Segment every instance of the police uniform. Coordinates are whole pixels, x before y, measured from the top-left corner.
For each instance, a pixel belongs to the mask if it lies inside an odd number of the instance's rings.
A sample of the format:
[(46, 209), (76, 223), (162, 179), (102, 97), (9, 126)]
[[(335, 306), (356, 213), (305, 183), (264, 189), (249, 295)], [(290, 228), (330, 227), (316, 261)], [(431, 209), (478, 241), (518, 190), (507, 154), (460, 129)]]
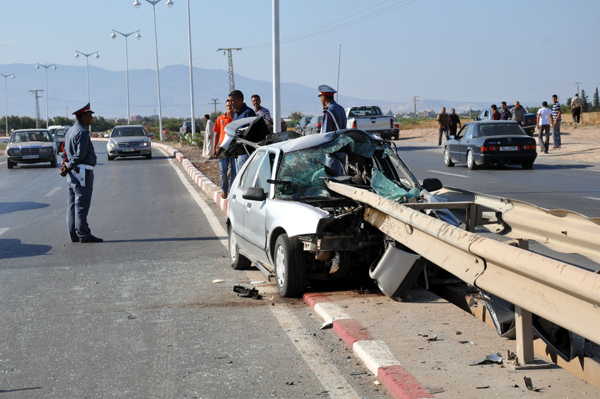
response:
[(347, 120), (344, 108), (338, 104), (333, 99), (333, 95), (338, 92), (329, 86), (327, 85), (322, 85), (318, 87), (319, 97), (324, 95), (332, 98), (331, 99), (327, 106), (323, 111), (323, 119), (321, 129), (321, 133), (339, 130), (346, 129)]
[[(68, 130), (65, 136), (64, 149), (66, 157), (64, 164), (67, 168), (68, 198), (67, 227), (72, 242), (92, 243), (98, 242), (103, 240), (92, 235), (87, 222), (87, 217), (91, 203), (94, 179), (94, 170), (97, 160), (89, 131), (78, 119), (75, 124)], [(73, 113), (77, 118), (86, 113), (92, 113), (89, 102), (87, 105)]]

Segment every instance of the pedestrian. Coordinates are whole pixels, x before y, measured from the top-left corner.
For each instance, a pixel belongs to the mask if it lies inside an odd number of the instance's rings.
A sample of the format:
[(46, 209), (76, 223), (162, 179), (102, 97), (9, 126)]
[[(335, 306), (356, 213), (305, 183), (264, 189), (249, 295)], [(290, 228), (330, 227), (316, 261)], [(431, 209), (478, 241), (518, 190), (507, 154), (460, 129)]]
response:
[(204, 134), (204, 139), (202, 155), (204, 157), (210, 158), (213, 154), (214, 142), (214, 121), (213, 123), (208, 114), (205, 114), (204, 117), (206, 122), (206, 126)]
[(510, 110), (512, 116), (511, 120), (516, 121), (521, 125), (523, 124), (525, 112), (525, 109), (521, 106), (519, 101), (515, 101), (515, 106), (512, 108)]
[(549, 142), (550, 127), (552, 124), (552, 111), (548, 108), (548, 104), (545, 100), (542, 104), (542, 108), (539, 109), (537, 115), (537, 121), (536, 125), (539, 129), (539, 145), (543, 150), (544, 153), (548, 154)]
[(103, 242), (103, 239), (93, 236), (87, 221), (92, 196), (94, 180), (94, 169), (97, 159), (89, 132), (86, 128), (91, 125), (93, 118), (93, 113), (89, 103), (73, 113), (78, 121), (68, 130), (65, 136), (64, 148), (66, 157), (61, 166), (61, 175), (67, 176), (68, 192), (67, 225), (70, 237), (72, 242), (91, 243)]
[[(234, 113), (233, 105), (231, 104), (230, 100), (226, 100), (226, 110), (224, 114), (218, 117), (214, 126), (214, 131), (215, 135), (213, 149), (213, 157), (216, 158), (220, 147), (221, 146), (226, 135), (225, 126), (233, 121)], [(219, 171), (222, 191), (221, 196), (223, 199), (227, 198), (229, 189), (231, 186), (236, 176), (237, 171), (234, 158), (226, 157), (219, 159)], [(228, 176), (228, 171), (229, 173), (229, 179)]]
[(458, 130), (456, 129), (461, 127), (461, 123), (459, 117), (456, 113), (454, 108), (451, 109), (451, 113), (449, 116), (449, 136), (455, 136), (457, 131)]
[(511, 113), (509, 109), (507, 107), (507, 103), (504, 101), (502, 101), (501, 104), (501, 109), (502, 111), (500, 112), (501, 118), (499, 119), (504, 120), (510, 120), (511, 118)]
[(325, 133), (345, 129), (347, 124), (347, 120), (344, 108), (334, 100), (334, 95), (338, 91), (327, 85), (320, 85), (318, 88), (320, 98), (323, 109), (323, 116), (321, 128), (321, 133)]
[(553, 102), (552, 113), (553, 127), (552, 131), (553, 143), (553, 149), (561, 149), (561, 138), (560, 133), (561, 117), (562, 113), (561, 110), (561, 106), (557, 99), (557, 95), (555, 93), (552, 97)]
[(574, 123), (580, 123), (580, 119), (582, 112), (583, 101), (582, 100), (577, 93), (576, 93), (571, 103), (571, 107), (573, 120)]
[(499, 111), (498, 113), (497, 107), (494, 103), (493, 105), (492, 103), (491, 108), (492, 111), (491, 120), (499, 120), (501, 119), (501, 115)]
[(437, 121), (439, 129), (438, 142), (438, 146), (442, 146), (442, 135), (444, 134), (447, 141), (449, 138), (449, 117), (447, 113), (446, 115), (446, 109), (447, 108), (443, 107), (441, 109), (441, 113), (437, 115)]
[[(240, 119), (256, 116), (256, 113), (251, 109), (244, 103), (244, 97), (243, 93), (239, 90), (233, 90), (229, 95), (229, 100), (235, 111), (233, 118), (234, 121)], [(236, 172), (239, 172), (249, 156), (248, 154), (238, 155), (236, 162)]]
[(259, 95), (258, 94), (254, 94), (251, 98), (254, 109), (257, 116), (261, 116), (265, 121), (267, 125), (268, 126), (272, 128), (273, 124), (273, 120), (271, 116), (270, 111), (265, 107), (261, 106), (261, 99)]

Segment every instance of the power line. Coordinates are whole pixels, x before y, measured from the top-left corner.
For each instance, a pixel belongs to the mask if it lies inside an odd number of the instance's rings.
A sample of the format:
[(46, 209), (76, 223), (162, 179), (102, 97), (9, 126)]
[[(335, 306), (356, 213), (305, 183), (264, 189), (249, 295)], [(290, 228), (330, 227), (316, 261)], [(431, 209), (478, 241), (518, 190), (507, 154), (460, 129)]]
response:
[(232, 55), (232, 51), (240, 51), (243, 49), (241, 48), (220, 48), (216, 50), (219, 51), (223, 51), (225, 55), (226, 54), (228, 55), (228, 59), (229, 81), (229, 91), (230, 93), (235, 90), (234, 74), (233, 63)]

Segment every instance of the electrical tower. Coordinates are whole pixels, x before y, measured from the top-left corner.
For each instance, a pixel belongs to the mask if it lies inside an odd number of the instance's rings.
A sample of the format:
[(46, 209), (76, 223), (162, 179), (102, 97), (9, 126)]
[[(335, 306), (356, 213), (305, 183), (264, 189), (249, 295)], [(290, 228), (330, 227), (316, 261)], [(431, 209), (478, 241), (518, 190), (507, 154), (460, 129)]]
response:
[(579, 88), (579, 84), (583, 83), (581, 82), (575, 82), (575, 83), (577, 86), (577, 94), (579, 95), (580, 93)]
[(29, 92), (34, 93), (35, 100), (36, 120), (36, 129), (39, 129), (40, 112), (39, 105), (39, 96), (38, 92), (42, 92), (45, 90), (29, 90)]
[(218, 102), (218, 98), (212, 98), (211, 101), (212, 99), (212, 104), (214, 104), (214, 111), (216, 114), (217, 110), (217, 104), (221, 104)]
[(241, 48), (220, 48), (216, 50), (219, 51), (223, 51), (223, 53), (228, 55), (228, 60), (229, 82), (229, 92), (231, 92), (235, 90), (234, 76), (233, 61), (232, 56), (232, 51), (239, 51), (243, 49)]

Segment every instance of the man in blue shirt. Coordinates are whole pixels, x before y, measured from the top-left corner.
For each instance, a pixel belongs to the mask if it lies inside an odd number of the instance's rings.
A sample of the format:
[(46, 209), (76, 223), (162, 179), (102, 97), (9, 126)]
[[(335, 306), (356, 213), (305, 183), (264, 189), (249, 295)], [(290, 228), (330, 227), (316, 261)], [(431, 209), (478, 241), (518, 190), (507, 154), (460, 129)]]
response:
[(346, 129), (347, 120), (344, 108), (334, 101), (334, 95), (338, 91), (327, 85), (322, 85), (318, 87), (319, 94), (318, 97), (320, 97), (323, 108), (323, 119), (321, 129), (321, 133)]
[[(244, 97), (243, 93), (239, 90), (233, 90), (229, 95), (229, 101), (233, 106), (235, 113), (233, 119), (234, 121), (240, 119), (256, 116), (256, 113), (244, 103)], [(242, 155), (239, 155), (236, 160), (236, 173), (240, 173), (239, 172), (249, 156), (246, 154)]]
[(92, 195), (94, 179), (94, 169), (97, 159), (87, 126), (91, 125), (93, 114), (89, 104), (74, 112), (77, 122), (67, 132), (65, 136), (64, 149), (67, 157), (61, 166), (61, 175), (64, 170), (68, 185), (68, 203), (67, 224), (70, 236), (72, 242), (91, 243), (96, 243), (104, 241), (92, 235), (87, 221)]

